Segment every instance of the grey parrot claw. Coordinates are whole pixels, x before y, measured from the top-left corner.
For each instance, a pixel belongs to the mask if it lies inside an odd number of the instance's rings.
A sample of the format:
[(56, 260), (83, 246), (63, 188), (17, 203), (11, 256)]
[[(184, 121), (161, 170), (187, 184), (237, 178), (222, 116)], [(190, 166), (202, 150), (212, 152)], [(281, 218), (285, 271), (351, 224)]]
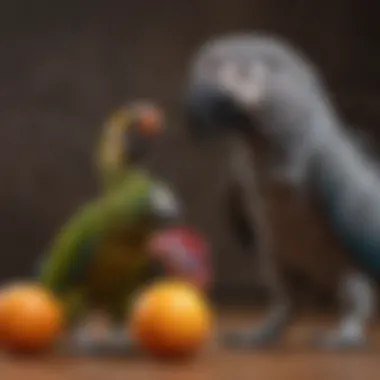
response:
[(120, 355), (128, 355), (136, 353), (137, 349), (134, 343), (130, 337), (123, 331), (115, 331), (110, 333), (109, 337), (104, 341), (100, 341), (96, 339), (92, 339), (90, 335), (80, 335), (75, 337), (74, 342), (74, 352), (79, 355), (90, 356), (97, 356)]
[(312, 343), (313, 347), (316, 348), (326, 350), (354, 350), (363, 348), (367, 347), (368, 343), (367, 339), (364, 335), (360, 335), (352, 336), (338, 332), (330, 332), (313, 338)]
[(253, 349), (271, 346), (278, 341), (278, 335), (272, 331), (264, 330), (256, 330), (258, 331), (233, 332), (225, 334), (222, 338), (222, 342), (226, 347), (236, 349)]

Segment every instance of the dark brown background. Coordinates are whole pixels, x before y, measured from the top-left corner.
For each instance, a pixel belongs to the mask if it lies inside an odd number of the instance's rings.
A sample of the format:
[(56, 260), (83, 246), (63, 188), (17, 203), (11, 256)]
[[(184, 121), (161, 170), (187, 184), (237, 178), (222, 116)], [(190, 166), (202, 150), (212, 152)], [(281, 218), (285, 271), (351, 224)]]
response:
[(253, 29), (264, 29), (280, 33), (290, 38), (306, 51), (313, 60), (320, 65), (345, 120), (376, 132), (380, 113), (380, 65), (379, 2), (375, 0), (331, 0), (327, 1), (283, 0), (180, 0), (156, 1), (152, 0), (96, 1), (36, 1), (3, 2), (0, 11), (0, 203), (1, 251), (0, 279), (30, 274), (32, 264), (56, 229), (77, 205), (96, 193), (96, 182), (92, 166), (92, 151), (101, 124), (109, 112), (123, 102), (140, 96), (154, 98), (169, 110), (169, 130), (152, 159), (152, 166), (171, 182), (186, 202), (190, 220), (210, 237), (215, 247), (215, 261), (218, 272), (218, 289), (226, 296), (240, 289), (250, 290), (256, 283), (250, 274), (250, 259), (240, 254), (229, 234), (221, 205), (223, 198), (223, 147), (217, 147), (207, 155), (198, 153), (187, 141), (181, 126), (180, 104), (185, 73), (189, 57), (204, 39), (222, 32)]

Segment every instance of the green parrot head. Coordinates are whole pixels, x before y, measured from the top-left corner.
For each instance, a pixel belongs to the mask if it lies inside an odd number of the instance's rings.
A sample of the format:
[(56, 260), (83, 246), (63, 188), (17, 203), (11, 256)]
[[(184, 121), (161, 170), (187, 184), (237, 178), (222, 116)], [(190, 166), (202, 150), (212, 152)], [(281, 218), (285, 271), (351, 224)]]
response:
[(164, 116), (162, 110), (153, 103), (140, 101), (132, 103), (120, 108), (107, 120), (101, 137), (99, 149), (97, 153), (97, 166), (102, 178), (115, 180), (116, 178), (123, 179), (128, 170), (132, 167), (139, 165), (145, 157), (147, 152), (157, 136), (162, 132), (164, 124)]

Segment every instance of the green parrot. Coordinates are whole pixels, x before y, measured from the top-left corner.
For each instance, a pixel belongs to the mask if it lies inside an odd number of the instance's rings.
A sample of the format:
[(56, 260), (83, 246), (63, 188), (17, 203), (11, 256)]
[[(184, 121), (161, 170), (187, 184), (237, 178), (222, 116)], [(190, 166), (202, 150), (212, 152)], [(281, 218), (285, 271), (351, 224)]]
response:
[[(86, 203), (63, 227), (54, 239), (42, 261), (38, 275), (41, 284), (54, 292), (63, 303), (69, 324), (72, 328), (75, 345), (81, 349), (93, 351), (98, 346), (97, 342), (81, 323), (85, 314), (93, 310), (100, 310), (106, 313), (113, 326), (108, 333), (110, 348), (131, 348), (132, 344), (125, 331), (125, 314), (128, 308), (128, 300), (147, 278), (153, 275), (151, 269), (157, 267), (164, 271), (170, 263), (170, 255), (154, 256), (150, 254), (148, 246), (149, 237), (158, 229), (177, 224), (181, 217), (178, 203), (168, 187), (145, 170), (142, 161), (152, 144), (163, 129), (163, 116), (158, 107), (148, 103), (133, 103), (122, 108), (107, 121), (100, 142), (100, 148), (97, 152), (96, 160), (102, 187), (102, 191), (99, 197)], [(181, 269), (181, 260), (176, 260), (178, 273), (186, 273), (185, 262)]]

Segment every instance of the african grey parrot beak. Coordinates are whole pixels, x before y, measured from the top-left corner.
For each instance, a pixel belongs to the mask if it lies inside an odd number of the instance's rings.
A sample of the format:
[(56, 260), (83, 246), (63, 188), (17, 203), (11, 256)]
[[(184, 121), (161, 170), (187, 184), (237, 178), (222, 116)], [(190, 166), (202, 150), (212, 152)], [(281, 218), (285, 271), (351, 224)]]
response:
[(215, 86), (209, 84), (199, 83), (197, 84), (192, 84), (189, 89), (187, 94), (185, 107), (187, 112), (187, 127), (192, 137), (197, 140), (207, 140), (210, 138), (214, 138), (232, 127), (233, 128), (246, 123), (247, 117), (242, 110), (237, 107), (233, 99)]

